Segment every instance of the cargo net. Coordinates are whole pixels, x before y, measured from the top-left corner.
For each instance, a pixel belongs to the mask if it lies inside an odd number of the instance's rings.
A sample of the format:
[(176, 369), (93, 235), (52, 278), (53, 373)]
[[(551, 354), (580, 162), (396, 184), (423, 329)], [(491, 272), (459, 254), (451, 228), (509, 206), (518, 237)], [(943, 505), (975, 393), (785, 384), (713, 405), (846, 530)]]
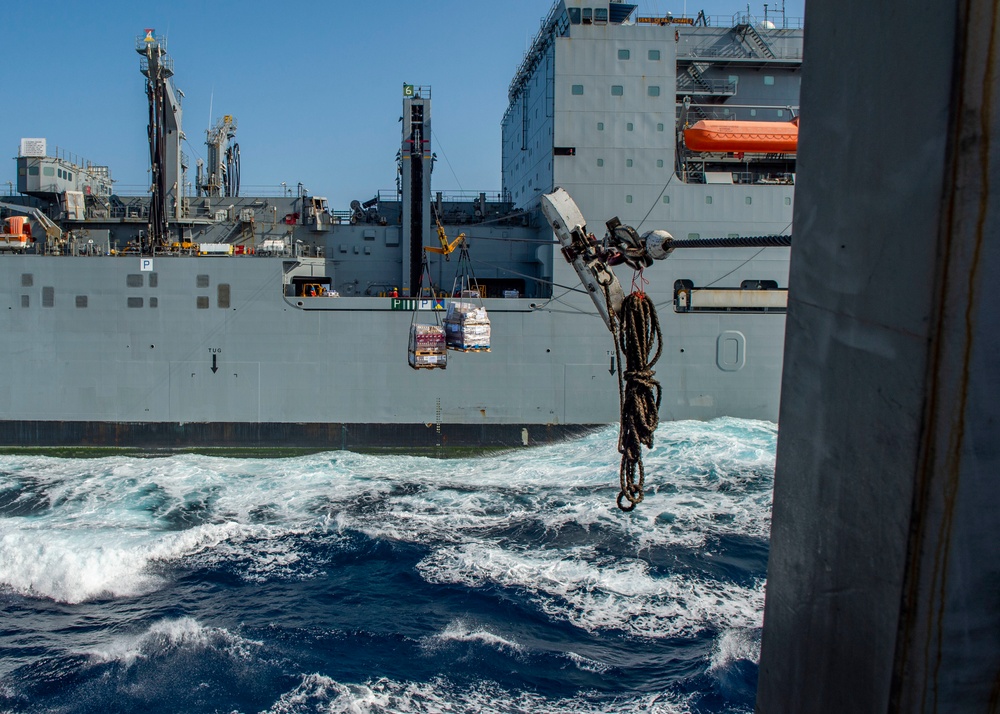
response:
[(408, 347), (408, 363), (414, 369), (445, 369), (447, 365), (447, 350), (444, 327), (441, 321), (440, 311), (436, 309), (429, 310), (433, 316), (434, 323), (427, 323), (418, 320), (419, 308), (424, 291), (423, 285), (425, 276), (432, 298), (436, 298), (431, 279), (426, 252), (423, 257), (420, 279), (411, 318)]
[(452, 291), (452, 299), (449, 303), (444, 323), (446, 345), (448, 349), (463, 352), (489, 352), (491, 344), (491, 325), (486, 309), (483, 304), (483, 289), (476, 280), (469, 255), (467, 244), (463, 242), (460, 248), (458, 264)]

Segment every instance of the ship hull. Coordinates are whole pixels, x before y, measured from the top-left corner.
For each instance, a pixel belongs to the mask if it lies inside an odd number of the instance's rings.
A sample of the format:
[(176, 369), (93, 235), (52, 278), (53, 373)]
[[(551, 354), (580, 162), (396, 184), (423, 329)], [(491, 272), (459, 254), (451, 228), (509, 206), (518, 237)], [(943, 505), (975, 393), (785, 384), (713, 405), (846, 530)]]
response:
[[(0, 262), (0, 327), (5, 335), (0, 355), (9, 367), (0, 383), (0, 443), (7, 445), (88, 445), (144, 447), (209, 446), (292, 446), (331, 448), (378, 446), (516, 446), (543, 443), (580, 434), (619, 419), (618, 372), (611, 335), (586, 296), (574, 294), (557, 299), (485, 299), (492, 326), (492, 349), (486, 353), (450, 352), (446, 370), (414, 370), (406, 363), (409, 324), (440, 319), (433, 311), (404, 309), (410, 304), (391, 298), (290, 298), (281, 279), (288, 260), (256, 257), (155, 257), (151, 271), (140, 271), (140, 257), (5, 256)], [(661, 419), (706, 419), (725, 415), (777, 420), (784, 315), (721, 313), (698, 315), (676, 313), (669, 291), (650, 292), (660, 309), (666, 349), (655, 371), (663, 386)], [(788, 249), (769, 249), (751, 261), (739, 251), (720, 253), (717, 260), (676, 260), (657, 275), (657, 286), (671, 286), (676, 275), (704, 283), (731, 264), (748, 275), (786, 280)]]

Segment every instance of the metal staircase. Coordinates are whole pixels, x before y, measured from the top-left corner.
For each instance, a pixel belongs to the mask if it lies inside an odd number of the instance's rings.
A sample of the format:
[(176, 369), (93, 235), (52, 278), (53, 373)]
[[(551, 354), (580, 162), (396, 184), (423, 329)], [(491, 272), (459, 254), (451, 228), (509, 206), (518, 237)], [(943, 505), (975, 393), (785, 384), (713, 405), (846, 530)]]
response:
[(740, 42), (748, 51), (753, 56), (769, 59), (775, 59), (776, 55), (767, 41), (751, 23), (743, 23), (735, 26), (733, 30)]

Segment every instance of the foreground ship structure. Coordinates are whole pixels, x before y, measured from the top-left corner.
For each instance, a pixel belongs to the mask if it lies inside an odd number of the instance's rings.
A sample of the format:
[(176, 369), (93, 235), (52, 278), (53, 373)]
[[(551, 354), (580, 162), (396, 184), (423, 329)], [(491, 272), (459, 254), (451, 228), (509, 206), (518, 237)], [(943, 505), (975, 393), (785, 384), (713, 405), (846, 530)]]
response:
[[(626, 3), (559, 1), (551, 8), (509, 87), (510, 104), (502, 122), (502, 190), (450, 195), (432, 189), (431, 88), (405, 84), (397, 186), (339, 212), (301, 187), (264, 196), (240, 196), (236, 118), (225, 116), (207, 133), (207, 162), (198, 162), (193, 183), (181, 148), (181, 105), (164, 39), (149, 31), (136, 40), (149, 103), (152, 192), (139, 198), (116, 195), (109, 168), (47, 153), (45, 140), (22, 140), (17, 162), (19, 195), (0, 206), (8, 217), (0, 244), (1, 351), (10, 368), (0, 382), (0, 444), (322, 446), (527, 445), (581, 433), (619, 418), (611, 336), (539, 208), (544, 195), (558, 185), (571, 195), (592, 227), (614, 217), (642, 232), (660, 228), (683, 240), (790, 233), (796, 155), (766, 143), (776, 123), (796, 127), (802, 32), (798, 21), (762, 21), (752, 17), (642, 18)], [(657, 371), (664, 390), (660, 418), (777, 418), (789, 253), (788, 247), (712, 247), (678, 252), (646, 271), (647, 291), (659, 308), (666, 347)], [(448, 353), (447, 368), (416, 371), (406, 361), (411, 324), (439, 321), (470, 264), (448, 254), (461, 232), (491, 328), (490, 351)], [(715, 131), (727, 121), (740, 123), (744, 144), (685, 146), (685, 128)], [(628, 290), (633, 272), (618, 265), (618, 277)]]

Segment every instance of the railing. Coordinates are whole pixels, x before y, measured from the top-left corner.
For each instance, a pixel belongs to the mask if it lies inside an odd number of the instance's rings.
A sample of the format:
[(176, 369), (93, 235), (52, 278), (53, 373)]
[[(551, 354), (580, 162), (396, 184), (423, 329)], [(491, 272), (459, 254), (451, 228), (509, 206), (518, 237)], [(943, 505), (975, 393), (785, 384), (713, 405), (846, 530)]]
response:
[(680, 93), (696, 95), (717, 95), (730, 96), (735, 95), (737, 87), (737, 83), (726, 79), (711, 79), (701, 78), (697, 80), (690, 76), (678, 75), (676, 85), (676, 91)]

